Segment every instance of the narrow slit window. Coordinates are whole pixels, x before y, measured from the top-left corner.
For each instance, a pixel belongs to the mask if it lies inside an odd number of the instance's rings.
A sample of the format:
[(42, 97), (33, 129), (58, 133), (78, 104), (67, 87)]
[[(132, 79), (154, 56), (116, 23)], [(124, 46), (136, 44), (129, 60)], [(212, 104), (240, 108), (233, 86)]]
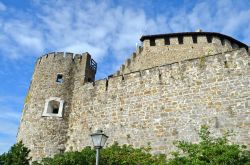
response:
[(63, 75), (61, 74), (57, 74), (56, 82), (58, 83), (62, 83), (63, 81)]
[(212, 43), (212, 36), (207, 36), (207, 41), (208, 43)]
[(197, 43), (197, 36), (192, 36), (193, 42), (193, 43)]
[(155, 40), (156, 39), (150, 39), (150, 46), (155, 46), (156, 45)]
[(183, 44), (183, 36), (179, 36), (178, 38), (178, 42), (179, 44)]
[(170, 45), (170, 41), (169, 37), (165, 37), (167, 38), (164, 38), (165, 45)]

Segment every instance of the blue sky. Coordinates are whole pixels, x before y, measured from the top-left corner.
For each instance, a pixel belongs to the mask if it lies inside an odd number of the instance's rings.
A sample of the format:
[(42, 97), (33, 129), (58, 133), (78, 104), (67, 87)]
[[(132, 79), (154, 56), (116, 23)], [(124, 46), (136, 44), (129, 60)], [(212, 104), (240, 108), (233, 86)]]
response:
[(194, 31), (200, 28), (204, 31), (213, 31), (229, 35), (249, 45), (250, 43), (250, 0), (210, 0), (206, 1), (184, 0), (113, 0), (94, 1), (74, 0), (0, 0), (0, 153), (6, 152), (15, 141), (18, 126), (25, 96), (29, 86), (34, 67), (35, 60), (40, 56), (49, 52), (56, 51), (64, 51), (78, 53), (89, 52), (98, 64), (97, 79), (103, 78), (110, 74), (114, 73), (120, 66), (131, 54), (135, 49), (141, 35), (163, 33)]

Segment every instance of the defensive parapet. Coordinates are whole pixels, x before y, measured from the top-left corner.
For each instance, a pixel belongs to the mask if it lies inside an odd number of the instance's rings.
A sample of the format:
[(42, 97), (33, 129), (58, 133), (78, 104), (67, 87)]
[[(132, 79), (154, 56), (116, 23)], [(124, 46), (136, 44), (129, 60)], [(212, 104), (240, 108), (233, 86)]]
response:
[(36, 63), (35, 69), (25, 103), (22, 117), (17, 138), (18, 141), (22, 140), (25, 145), (31, 150), (31, 155), (34, 160), (47, 156), (51, 156), (57, 153), (63, 152), (65, 149), (65, 144), (67, 140), (68, 118), (71, 108), (71, 101), (74, 88), (80, 85), (82, 86), (86, 81), (95, 81), (96, 64), (88, 53), (78, 54), (58, 52), (56, 53), (53, 52), (45, 55), (39, 58)]
[(143, 47), (142, 46), (138, 46), (136, 49), (136, 51), (131, 54), (131, 57), (126, 60), (124, 64), (122, 64), (119, 70), (115, 73), (112, 75), (115, 76), (122, 75), (124, 73), (129, 73), (134, 71), (133, 69), (136, 64), (133, 63), (136, 63), (137, 59), (140, 55), (143, 50)]
[(250, 92), (249, 87), (250, 69), (249, 65), (250, 59), (249, 53), (245, 49), (241, 48), (216, 54), (208, 55), (204, 57), (184, 60), (180, 62), (177, 62), (118, 76), (114, 76), (103, 80), (99, 80), (94, 83), (88, 83), (78, 89), (74, 94), (72, 101), (72, 112), (69, 119), (71, 124), (68, 134), (69, 139), (66, 145), (66, 151), (79, 151), (86, 146), (92, 145), (91, 138), (88, 136), (98, 128), (102, 129), (110, 137), (107, 143), (111, 144), (116, 141), (120, 144), (129, 144), (135, 147), (141, 147), (150, 144), (152, 153), (160, 153), (165, 154), (175, 150), (173, 143), (176, 140), (184, 140), (197, 143), (198, 139), (197, 131), (201, 125), (206, 124), (215, 135), (221, 135), (228, 130), (233, 130), (237, 134), (229, 140), (239, 144), (243, 144), (250, 148), (249, 126), (250, 102)]
[(248, 46), (241, 42), (231, 37), (219, 33), (209, 32), (186, 32), (184, 33), (176, 33), (166, 34), (152, 35), (142, 36), (140, 40), (142, 41), (142, 47), (138, 47), (139, 53), (134, 53), (130, 59), (128, 59), (126, 63), (122, 65), (119, 71), (115, 75), (121, 75), (127, 73), (163, 65), (164, 64), (169, 64), (174, 62), (178, 62), (183, 60), (190, 59), (212, 54), (220, 53), (231, 50), (239, 48), (244, 48), (248, 51)]
[[(97, 63), (92, 59), (90, 54), (88, 52), (81, 54), (75, 54), (68, 52), (53, 52), (44, 55), (37, 59), (37, 66), (43, 64), (52, 63), (54, 64), (59, 62), (60, 64), (68, 62), (72, 63), (75, 67), (75, 69), (81, 69), (82, 73), (81, 74), (83, 75), (81, 81), (84, 82), (91, 82), (95, 81), (95, 76), (97, 69)], [(85, 73), (82, 72), (84, 71)]]

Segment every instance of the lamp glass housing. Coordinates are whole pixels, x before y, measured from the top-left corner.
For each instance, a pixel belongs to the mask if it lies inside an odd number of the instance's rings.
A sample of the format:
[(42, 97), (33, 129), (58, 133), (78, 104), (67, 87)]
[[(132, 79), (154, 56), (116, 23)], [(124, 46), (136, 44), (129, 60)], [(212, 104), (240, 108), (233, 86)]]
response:
[(90, 135), (92, 139), (93, 144), (95, 148), (102, 148), (105, 144), (108, 138), (108, 136), (104, 134), (101, 130), (97, 130), (97, 132)]

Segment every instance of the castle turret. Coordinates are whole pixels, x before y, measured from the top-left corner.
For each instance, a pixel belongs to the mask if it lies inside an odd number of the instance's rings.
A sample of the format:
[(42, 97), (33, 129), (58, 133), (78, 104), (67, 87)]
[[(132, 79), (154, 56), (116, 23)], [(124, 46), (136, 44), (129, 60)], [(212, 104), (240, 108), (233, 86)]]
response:
[(126, 61), (124, 65), (122, 65), (119, 71), (114, 75), (120, 75), (136, 71), (164, 65), (182, 61), (185, 60), (197, 58), (224, 52), (229, 51), (240, 48), (244, 48), (248, 51), (248, 46), (245, 44), (229, 36), (223, 34), (212, 32), (204, 32), (199, 29), (195, 32), (172, 33), (168, 34), (146, 35), (141, 37), (142, 46), (138, 47), (136, 52), (132, 54), (131, 58)]
[(31, 151), (31, 155), (34, 160), (47, 156), (51, 156), (57, 153), (63, 152), (65, 149), (65, 144), (67, 140), (68, 119), (70, 112), (71, 106), (72, 92), (75, 86), (84, 84), (85, 82), (94, 81), (97, 66), (95, 62), (87, 52), (81, 55), (74, 55), (71, 53), (65, 53), (59, 52), (57, 53), (50, 53), (41, 57), (37, 60), (29, 91), (26, 98), (22, 117), (17, 139), (18, 141), (22, 141)]

